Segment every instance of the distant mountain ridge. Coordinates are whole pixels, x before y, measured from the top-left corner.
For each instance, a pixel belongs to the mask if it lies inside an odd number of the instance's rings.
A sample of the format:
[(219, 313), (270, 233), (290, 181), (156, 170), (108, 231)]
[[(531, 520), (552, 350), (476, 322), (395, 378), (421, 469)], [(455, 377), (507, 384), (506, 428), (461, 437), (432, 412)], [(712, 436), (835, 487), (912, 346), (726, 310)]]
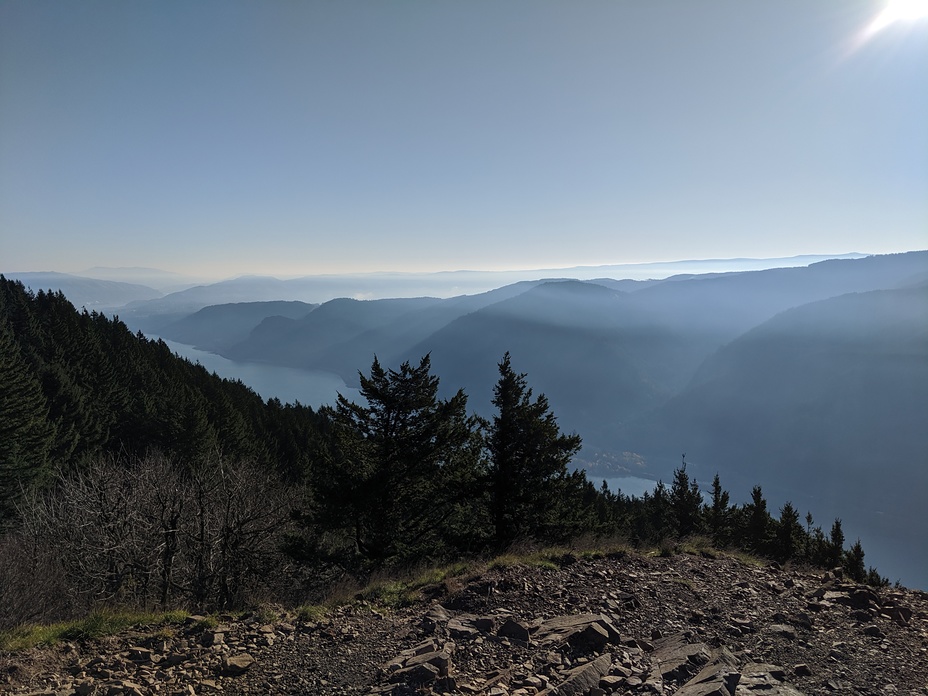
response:
[[(928, 274), (928, 250), (909, 253), (823, 261), (806, 266), (726, 273), (682, 274), (660, 280), (537, 278), (472, 295), (371, 300), (341, 298), (314, 305), (264, 302), (182, 310), (177, 298), (198, 298), (190, 307), (226, 289), (246, 298), (249, 285), (261, 292), (289, 292), (300, 283), (252, 278), (192, 290), (119, 310), (129, 325), (181, 342), (189, 341), (235, 360), (331, 371), (353, 386), (376, 354), (386, 367), (429, 354), (445, 397), (463, 387), (477, 411), (488, 408), (499, 358), (509, 350), (515, 369), (529, 374), (534, 389), (546, 394), (564, 430), (579, 432), (585, 440), (581, 463), (597, 477), (631, 475), (666, 479), (685, 451), (694, 476), (705, 485), (717, 471), (739, 496), (747, 493), (738, 486), (760, 481), (776, 506), (789, 497), (801, 509), (805, 504), (827, 516), (842, 508), (835, 496), (855, 501), (847, 533), (861, 536), (880, 566), (893, 567), (880, 555), (928, 533), (918, 496), (928, 489), (928, 427)], [(928, 560), (908, 558), (904, 572), (928, 585)]]
[(154, 268), (140, 267), (107, 267), (97, 266), (82, 271), (73, 273), (74, 276), (149, 286), (163, 293), (176, 292), (204, 282), (204, 279)]
[(161, 291), (144, 285), (92, 278), (54, 272), (31, 272), (17, 273), (3, 273), (6, 278), (18, 280), (35, 292), (44, 291), (60, 291), (78, 308), (85, 307), (89, 310), (97, 309), (106, 310), (135, 301), (140, 302), (156, 300), (164, 295)]
[(319, 305), (293, 301), (273, 301), (238, 303), (208, 306), (162, 328), (161, 333), (171, 340), (194, 346), (201, 350), (218, 353), (228, 350), (247, 339), (252, 330), (264, 320), (271, 317), (280, 317), (294, 319), (303, 318)]
[[(469, 270), (409, 273), (385, 272), (311, 275), (284, 279), (269, 276), (247, 275), (216, 281), (145, 267), (96, 267), (73, 273), (47, 273), (41, 289), (61, 290), (77, 306), (90, 305), (111, 312), (117, 311), (135, 327), (151, 332), (164, 325), (210, 305), (260, 301), (301, 301), (315, 304), (341, 297), (360, 299), (430, 296), (445, 298), (484, 293), (503, 286), (541, 278), (564, 277), (587, 280), (618, 277), (623, 284), (673, 276), (752, 270), (776, 267), (803, 266), (825, 259), (842, 258), (862, 258), (862, 253), (836, 255), (808, 255), (780, 258), (687, 260), (528, 270), (474, 271)], [(111, 286), (109, 294), (88, 294), (81, 289), (88, 279), (146, 287), (153, 295), (125, 288), (117, 293), (118, 286)], [(41, 274), (1, 271), (10, 279)]]
[[(229, 358), (336, 372), (351, 385), (375, 355), (391, 366), (429, 354), (446, 396), (463, 387), (479, 411), (489, 401), (500, 356), (510, 350), (515, 368), (528, 373), (537, 392), (545, 392), (564, 429), (584, 436), (583, 462), (594, 475), (666, 477), (686, 451), (694, 474), (705, 485), (718, 470), (740, 495), (739, 482), (763, 481), (778, 502), (788, 497), (830, 515), (828, 495), (848, 496), (860, 511), (849, 533), (880, 536), (880, 544), (868, 543), (875, 556), (907, 536), (902, 527), (928, 535), (926, 521), (892, 517), (886, 510), (920, 510), (908, 493), (928, 488), (922, 472), (928, 447), (928, 377), (927, 251), (856, 259), (824, 261), (805, 267), (673, 277), (660, 281), (550, 279), (523, 283), (474, 296), (366, 301), (343, 299), (326, 302), (302, 318), (269, 317), (254, 326), (246, 339), (223, 352)], [(928, 566), (907, 569), (928, 578)]]

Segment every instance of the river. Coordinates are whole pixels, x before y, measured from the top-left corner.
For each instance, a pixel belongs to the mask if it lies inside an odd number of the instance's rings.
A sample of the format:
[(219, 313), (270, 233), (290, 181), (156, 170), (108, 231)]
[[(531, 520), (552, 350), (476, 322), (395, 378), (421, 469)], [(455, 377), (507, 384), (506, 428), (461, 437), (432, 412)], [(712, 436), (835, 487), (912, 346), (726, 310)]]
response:
[[(334, 404), (339, 393), (356, 402), (362, 401), (359, 391), (350, 387), (335, 373), (317, 370), (309, 370), (246, 362), (236, 362), (219, 355), (198, 349), (192, 346), (162, 339), (177, 355), (199, 364), (222, 377), (239, 380), (250, 387), (266, 400), (275, 397), (286, 403), (299, 402), (317, 409), (321, 406)], [(154, 340), (158, 340), (158, 336), (148, 336)]]

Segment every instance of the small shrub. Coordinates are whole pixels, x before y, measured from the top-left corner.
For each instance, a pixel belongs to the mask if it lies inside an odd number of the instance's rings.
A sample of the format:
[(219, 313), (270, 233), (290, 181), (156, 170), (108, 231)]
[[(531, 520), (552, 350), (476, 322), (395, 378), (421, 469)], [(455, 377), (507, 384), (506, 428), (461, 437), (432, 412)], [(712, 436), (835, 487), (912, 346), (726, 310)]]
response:
[(714, 546), (710, 538), (702, 536), (691, 536), (681, 542), (680, 547), (681, 551), (686, 554), (700, 556), (704, 558), (715, 559), (720, 558), (720, 553)]
[(215, 616), (209, 615), (198, 619), (194, 625), (196, 630), (202, 631), (215, 628), (219, 625), (218, 619)]
[(324, 618), (326, 614), (326, 608), (320, 605), (302, 605), (297, 608), (297, 619), (302, 622), (306, 623), (311, 622), (317, 622)]

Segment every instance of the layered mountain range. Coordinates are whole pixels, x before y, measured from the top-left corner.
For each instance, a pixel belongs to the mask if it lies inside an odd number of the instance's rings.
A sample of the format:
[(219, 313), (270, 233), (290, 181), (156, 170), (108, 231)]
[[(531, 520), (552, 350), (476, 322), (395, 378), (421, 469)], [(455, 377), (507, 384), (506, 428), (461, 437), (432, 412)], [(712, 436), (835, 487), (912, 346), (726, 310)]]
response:
[[(558, 278), (527, 280), (473, 295), (366, 300), (341, 298), (319, 303), (298, 302), (283, 293), (273, 301), (252, 301), (184, 309), (169, 296), (134, 303), (119, 311), (130, 326), (240, 361), (335, 372), (351, 387), (375, 356), (391, 368), (428, 354), (446, 395), (463, 387), (474, 411), (488, 416), (498, 360), (509, 350), (514, 368), (527, 374), (534, 391), (545, 393), (564, 430), (581, 433), (585, 443), (580, 462), (593, 476), (667, 478), (685, 451), (690, 473), (705, 486), (716, 472), (736, 498), (746, 499), (749, 485), (760, 483), (774, 506), (789, 500), (801, 511), (816, 509), (823, 527), (841, 510), (849, 537), (861, 536), (875, 565), (916, 585), (928, 586), (928, 559), (922, 550), (928, 524), (923, 505), (928, 486), (928, 251), (824, 261), (807, 266), (727, 273), (687, 274), (656, 280)], [(236, 299), (249, 300), (245, 284)]]

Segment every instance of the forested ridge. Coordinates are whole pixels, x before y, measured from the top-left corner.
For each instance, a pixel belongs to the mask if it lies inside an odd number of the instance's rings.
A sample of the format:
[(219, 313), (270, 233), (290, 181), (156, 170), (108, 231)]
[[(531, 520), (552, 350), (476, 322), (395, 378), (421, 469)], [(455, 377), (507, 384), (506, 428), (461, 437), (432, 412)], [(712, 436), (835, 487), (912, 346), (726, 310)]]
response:
[(562, 543), (581, 537), (623, 538), (635, 545), (672, 549), (676, 540), (702, 535), (719, 548), (742, 548), (773, 559), (832, 567), (843, 564), (854, 579), (885, 582), (874, 569), (867, 571), (859, 542), (847, 549), (839, 519), (827, 534), (788, 503), (772, 515), (758, 486), (747, 504), (733, 505), (717, 476), (708, 495), (688, 475), (684, 460), (671, 483), (637, 499), (595, 485), (570, 465), (581, 444), (580, 435), (562, 433), (544, 395), (536, 395), (508, 353), (501, 357), (491, 419), (471, 414), (464, 391), (442, 400), (429, 357), (391, 369), (374, 358), (368, 375), (361, 374), (361, 405), (343, 398), (323, 409), (263, 400), (241, 382), (225, 380), (173, 354), (165, 344), (131, 332), (120, 320), (76, 309), (60, 293), (27, 291), (21, 283), (0, 277), (0, 551), (0, 629), (26, 621), (60, 619), (106, 604), (226, 608), (266, 600), (301, 602), (323, 594), (331, 583), (343, 577), (482, 554), (523, 542)]

